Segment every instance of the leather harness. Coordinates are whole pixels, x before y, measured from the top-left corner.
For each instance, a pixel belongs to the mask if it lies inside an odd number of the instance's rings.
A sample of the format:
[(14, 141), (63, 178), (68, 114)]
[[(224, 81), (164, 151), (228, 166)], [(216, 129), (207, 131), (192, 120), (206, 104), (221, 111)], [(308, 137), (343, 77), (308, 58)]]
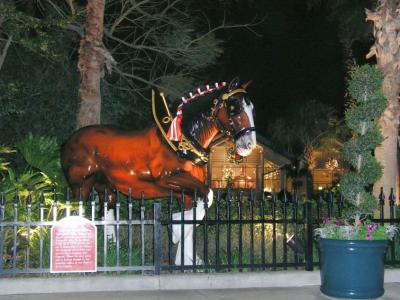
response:
[[(156, 98), (155, 91), (152, 89), (152, 111), (154, 119), (163, 138), (171, 148), (181, 158), (192, 161), (193, 164), (198, 165), (203, 165), (208, 162), (209, 150), (204, 148), (196, 140), (190, 140), (182, 134), (182, 139), (178, 142), (171, 141), (168, 137), (164, 126), (172, 122), (173, 118), (170, 112), (164, 93), (160, 92), (167, 116), (162, 117), (161, 123), (156, 111)], [(226, 128), (221, 124), (217, 118), (217, 116), (219, 109), (225, 106), (226, 107), (228, 99), (234, 95), (240, 93), (247, 93), (245, 89), (239, 88), (227, 93), (222, 94), (219, 98), (214, 100), (214, 105), (211, 109), (211, 119), (217, 121), (217, 126), (229, 136), (236, 140), (248, 132), (255, 131), (255, 127), (245, 128), (232, 135), (231, 131), (233, 128)], [(233, 125), (233, 122), (229, 114), (229, 124)]]

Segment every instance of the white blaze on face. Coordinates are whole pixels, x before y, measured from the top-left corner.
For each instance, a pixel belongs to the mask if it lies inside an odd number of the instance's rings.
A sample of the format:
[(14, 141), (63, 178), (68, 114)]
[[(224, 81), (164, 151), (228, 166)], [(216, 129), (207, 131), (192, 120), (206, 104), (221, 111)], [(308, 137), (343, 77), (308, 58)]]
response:
[[(245, 157), (251, 154), (252, 150), (256, 148), (256, 135), (255, 131), (250, 131), (239, 138), (236, 142), (236, 150), (238, 154)], [(252, 103), (248, 104), (243, 100), (244, 104), (243, 102), (244, 111), (247, 115), (250, 123), (250, 127), (254, 127), (255, 126), (253, 114), (253, 108), (254, 108)]]

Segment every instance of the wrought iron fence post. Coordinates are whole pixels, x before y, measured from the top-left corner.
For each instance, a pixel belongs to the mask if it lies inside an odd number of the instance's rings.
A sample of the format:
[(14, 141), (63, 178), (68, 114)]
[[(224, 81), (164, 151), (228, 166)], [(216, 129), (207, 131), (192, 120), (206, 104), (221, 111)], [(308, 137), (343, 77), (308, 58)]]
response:
[(394, 210), (395, 204), (395, 197), (394, 192), (392, 187), (390, 190), (390, 194), (388, 198), (389, 200), (390, 216), (390, 224), (393, 225), (393, 220), (395, 216)]
[[(145, 265), (145, 236), (144, 238), (145, 232), (145, 227), (144, 223), (145, 219), (145, 196), (143, 191), (141, 192), (140, 205), (140, 224), (141, 252), (141, 263), (142, 269)], [(142, 270), (142, 275), (144, 274), (144, 270)]]
[(26, 206), (27, 213), (26, 220), (27, 235), (26, 239), (27, 243), (26, 250), (26, 260), (25, 258), (26, 265), (25, 267), (27, 271), (30, 267), (30, 246), (31, 232), (30, 234), (31, 228), (31, 208), (32, 196), (29, 192), (27, 199)]
[(305, 212), (306, 213), (305, 218), (305, 222), (304, 227), (305, 225), (306, 241), (305, 257), (306, 263), (305, 269), (308, 271), (313, 271), (313, 238), (312, 207), (312, 203), (307, 201), (305, 204), (306, 207)]
[(18, 220), (18, 208), (19, 198), (18, 189), (15, 193), (15, 195), (13, 205), (13, 213), (14, 217), (13, 222), (13, 237), (12, 256), (12, 264), (13, 276), (15, 276), (16, 266), (16, 257), (17, 251), (16, 253), (17, 247), (17, 236), (18, 224), (17, 226)]
[(277, 228), (276, 224), (277, 224), (276, 216), (277, 204), (277, 198), (276, 193), (273, 193), (272, 200), (272, 260), (273, 270), (276, 270), (277, 256), (277, 243), (276, 245)]
[(217, 191), (217, 194), (215, 206), (215, 210), (216, 230), (216, 236), (215, 234), (216, 241), (215, 239), (216, 247), (215, 257), (216, 265), (216, 269), (217, 273), (220, 269), (219, 270), (220, 260), (220, 235), (220, 208), (221, 192), (219, 188)]
[[(390, 189), (390, 194), (388, 198), (389, 199), (390, 217), (390, 225), (394, 225), (395, 211), (394, 213), (395, 201), (396, 198), (394, 194), (393, 188)], [(390, 247), (391, 261), (395, 261), (396, 255), (395, 251), (395, 247), (394, 238), (392, 241), (391, 239), (389, 243)]]
[(284, 189), (283, 197), (282, 202), (283, 200), (282, 207), (283, 236), (282, 242), (283, 242), (282, 246), (283, 252), (283, 263), (284, 265), (282, 269), (287, 270), (288, 257), (287, 244), (287, 236), (288, 222), (288, 218), (287, 213), (289, 201), (287, 197), (286, 191)]
[(161, 254), (162, 256), (161, 249), (161, 220), (160, 222), (161, 216), (161, 205), (159, 202), (155, 202), (157, 203), (154, 203), (154, 234), (153, 232), (154, 240), (154, 275), (160, 275), (161, 269)]
[[(3, 253), (4, 249), (3, 242), (4, 244), (3, 237), (3, 228), (4, 227), (0, 226), (0, 274), (2, 273), (3, 265)], [(5, 207), (4, 194), (2, 193), (0, 193), (0, 221), (1, 223), (4, 221), (5, 211)]]
[[(172, 266), (173, 265), (172, 258), (172, 234), (173, 226), (172, 222), (173, 222), (172, 210), (173, 202), (172, 204), (173, 198), (173, 193), (174, 192), (170, 191), (170, 195), (168, 201), (168, 245), (168, 266)], [(169, 268), (170, 272), (172, 273), (173, 269)]]
[(379, 199), (380, 213), (380, 217), (381, 225), (384, 225), (384, 210), (385, 200), (385, 196), (383, 191), (383, 187), (380, 188), (380, 193), (378, 197)]
[(197, 190), (194, 191), (194, 192), (192, 204), (193, 214), (193, 225), (189, 225), (193, 228), (192, 248), (192, 262), (193, 272), (195, 272), (197, 271), (196, 266), (197, 262), (196, 249), (197, 242), (196, 241), (197, 237), (196, 237), (197, 217)]

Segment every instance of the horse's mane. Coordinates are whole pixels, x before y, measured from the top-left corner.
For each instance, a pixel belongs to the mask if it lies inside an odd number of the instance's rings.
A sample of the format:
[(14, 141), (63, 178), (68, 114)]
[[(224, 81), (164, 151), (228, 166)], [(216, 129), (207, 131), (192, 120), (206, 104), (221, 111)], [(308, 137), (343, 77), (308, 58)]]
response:
[(205, 95), (199, 96), (188, 102), (183, 105), (183, 119), (190, 120), (196, 119), (197, 118), (204, 114), (208, 115), (211, 111), (212, 103), (214, 99), (218, 98), (221, 93), (221, 90), (217, 90)]
[(196, 97), (188, 102), (183, 104), (182, 113), (183, 117), (182, 122), (182, 127), (183, 133), (187, 136), (191, 136), (197, 138), (199, 134), (201, 129), (203, 129), (206, 124), (207, 120), (211, 113), (211, 109), (213, 105), (213, 100), (219, 97), (222, 92), (227, 88), (225, 87), (220, 88)]
[[(181, 99), (174, 101), (170, 104), (170, 108), (171, 112), (175, 115), (178, 107), (183, 101), (182, 99), (189, 100), (183, 104), (183, 112), (186, 119), (190, 119), (199, 115), (199, 113), (206, 111), (211, 107), (211, 101), (219, 97), (222, 91), (226, 90), (226, 84), (224, 81), (216, 90), (215, 85), (212, 86), (212, 90), (207, 92), (206, 88), (202, 89), (203, 94), (199, 95), (198, 91), (193, 91), (193, 93), (187, 93), (187, 97), (183, 97)], [(194, 98), (190, 100), (190, 94)]]

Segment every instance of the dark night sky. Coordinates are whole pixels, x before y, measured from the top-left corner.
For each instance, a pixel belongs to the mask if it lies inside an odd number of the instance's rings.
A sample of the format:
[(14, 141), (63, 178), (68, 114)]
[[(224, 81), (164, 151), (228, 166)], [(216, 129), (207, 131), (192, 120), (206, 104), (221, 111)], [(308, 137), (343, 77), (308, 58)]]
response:
[[(252, 78), (253, 82), (249, 90), (256, 106), (257, 116), (256, 125), (261, 133), (266, 134), (266, 127), (277, 117), (284, 116), (289, 110), (300, 106), (306, 101), (313, 99), (333, 106), (340, 115), (343, 111), (345, 88), (345, 71), (342, 46), (339, 40), (337, 25), (326, 17), (323, 11), (317, 9), (311, 10), (307, 9), (306, 1), (287, 0), (283, 1), (252, 1), (238, 1), (232, 3), (227, 18), (230, 22), (239, 23), (246, 23), (256, 15), (264, 17), (266, 21), (254, 28), (261, 36), (257, 36), (244, 29), (237, 29), (219, 32), (219, 36), (225, 40), (225, 52), (221, 60), (222, 67), (217, 68), (211, 77), (228, 80), (238, 74), (244, 82)], [(359, 45), (353, 52), (361, 58), (367, 53), (368, 45)], [(221, 14), (214, 10), (215, 24), (220, 20)]]

